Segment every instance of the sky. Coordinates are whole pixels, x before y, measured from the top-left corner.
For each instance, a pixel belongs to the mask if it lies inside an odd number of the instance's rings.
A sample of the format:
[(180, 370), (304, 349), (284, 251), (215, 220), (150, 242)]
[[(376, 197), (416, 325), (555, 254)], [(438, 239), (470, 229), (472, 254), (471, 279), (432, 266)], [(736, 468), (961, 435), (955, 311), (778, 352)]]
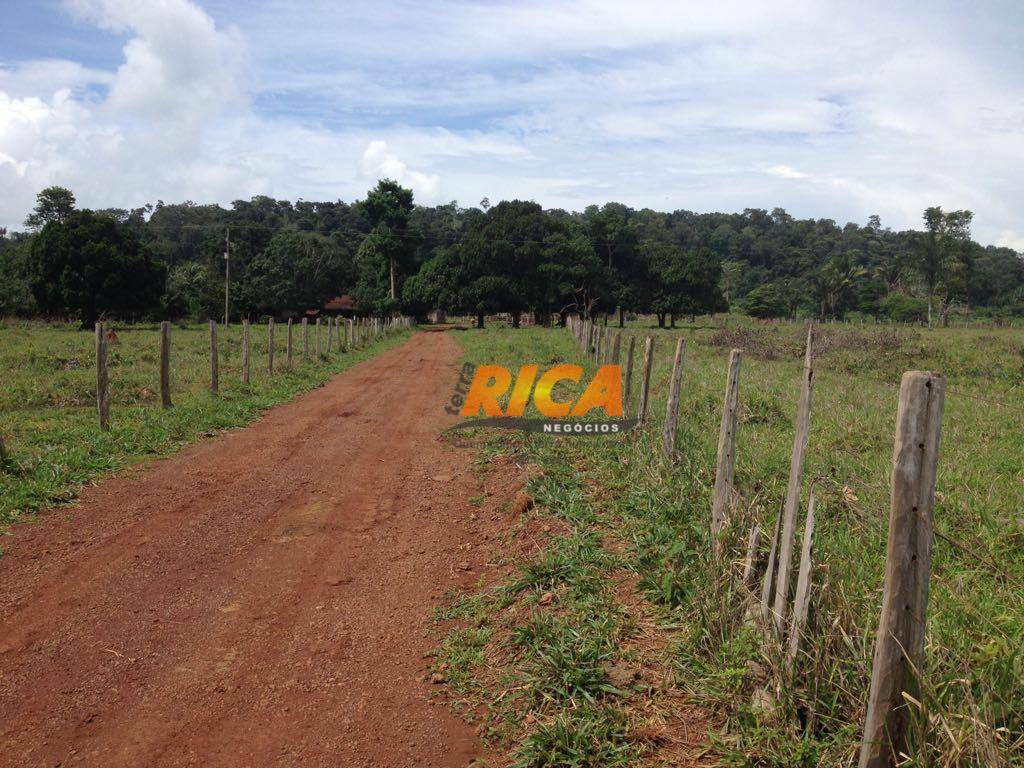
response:
[(725, 211), (782, 206), (793, 215), (864, 223), (874, 213), (893, 229), (919, 228), (925, 206), (973, 210), (975, 240), (1024, 250), (1024, 4), (1018, 0), (845, 2), (826, 0), (675, 2), (584, 0), (39, 0), (0, 0), (0, 225), (19, 229), (39, 190), (52, 183), (72, 188), (83, 207), (134, 207), (157, 201), (226, 202), (263, 194), (286, 200), (355, 200), (385, 175), (413, 188), (417, 201), (428, 204), (519, 198), (572, 210), (612, 201), (662, 210)]

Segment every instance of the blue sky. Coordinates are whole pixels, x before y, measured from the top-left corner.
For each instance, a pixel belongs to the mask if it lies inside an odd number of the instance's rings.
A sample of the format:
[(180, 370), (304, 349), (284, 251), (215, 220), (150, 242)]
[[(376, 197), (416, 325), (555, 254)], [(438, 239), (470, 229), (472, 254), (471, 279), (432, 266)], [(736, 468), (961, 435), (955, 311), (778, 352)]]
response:
[(39, 189), (49, 184), (70, 185), (83, 205), (129, 207), (161, 199), (223, 202), (260, 193), (288, 199), (355, 199), (384, 174), (413, 187), (419, 201), (430, 203), (518, 197), (572, 210), (612, 200), (665, 210), (726, 211), (782, 205), (794, 215), (862, 222), (876, 212), (892, 228), (916, 227), (926, 205), (974, 209), (976, 238), (1024, 250), (1024, 4), (1009, 0), (972, 3), (936, 2), (668, 2), (426, 0), (394, 2), (303, 0), (46, 0), (8, 3), (0, 33), (0, 225), (19, 226)]

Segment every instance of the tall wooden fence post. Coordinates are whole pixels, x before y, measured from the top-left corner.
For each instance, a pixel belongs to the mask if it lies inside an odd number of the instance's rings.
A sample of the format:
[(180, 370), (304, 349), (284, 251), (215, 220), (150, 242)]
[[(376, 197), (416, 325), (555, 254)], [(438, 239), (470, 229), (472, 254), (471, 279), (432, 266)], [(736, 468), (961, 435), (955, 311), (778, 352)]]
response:
[(623, 389), (623, 412), (625, 417), (632, 410), (631, 403), (631, 392), (634, 366), (635, 336), (629, 336), (626, 360), (626, 368)]
[(645, 425), (647, 415), (651, 373), (653, 361), (653, 349), (654, 341), (653, 337), (647, 337), (645, 341), (643, 364), (643, 368), (641, 376), (639, 401), (637, 417), (641, 427)]
[(286, 355), (287, 365), (290, 370), (293, 366), (293, 322), (292, 318), (288, 318), (287, 325), (287, 334)]
[(924, 647), (932, 553), (935, 486), (946, 382), (939, 373), (906, 372), (901, 381), (892, 467), (889, 529), (882, 608), (873, 661), (871, 685), (859, 762), (859, 768), (889, 768), (897, 764), (897, 756), (906, 749), (911, 713), (902, 694), (919, 697), (919, 675), (923, 667)]
[(243, 319), (242, 358), (242, 382), (247, 385), (250, 381), (250, 358), (251, 354), (250, 335), (250, 325), (248, 319)]
[(308, 318), (303, 317), (301, 321), (303, 352), (302, 354), (304, 362), (308, 360), (309, 352), (308, 325)]
[(334, 342), (334, 321), (332, 317), (327, 317), (327, 342), (326, 349), (328, 356), (332, 353)]
[(684, 360), (685, 342), (684, 338), (678, 338), (669, 385), (668, 398), (666, 408), (666, 417), (663, 432), (662, 449), (663, 457), (667, 460), (671, 460), (673, 456), (678, 422), (679, 402)]
[(172, 405), (170, 393), (170, 375), (171, 327), (169, 321), (162, 321), (160, 325), (160, 384), (162, 404), (163, 408), (170, 408)]
[(321, 341), (321, 320), (318, 316), (315, 321), (315, 354), (318, 359), (322, 356)]
[(740, 372), (742, 355), (740, 350), (734, 348), (730, 354), (728, 365), (726, 387), (718, 445), (717, 462), (713, 500), (711, 529), (716, 554), (721, 554), (722, 546), (719, 536), (729, 517), (733, 493), (736, 452), (736, 435), (739, 400)]
[[(95, 329), (96, 375), (97, 397), (97, 408), (100, 427), (103, 430), (109, 430), (109, 407), (110, 403), (108, 370), (107, 365), (107, 342), (103, 322), (96, 322)], [(2, 445), (2, 439), (0, 439), (0, 445)]]
[(792, 456), (785, 503), (782, 514), (782, 525), (779, 543), (778, 567), (774, 598), (774, 623), (777, 634), (781, 635), (786, 617), (791, 577), (791, 566), (795, 535), (795, 524), (800, 501), (806, 452), (808, 444), (813, 386), (813, 324), (808, 324), (803, 376), (796, 423)]
[(219, 390), (219, 363), (217, 323), (213, 320), (209, 320), (210, 344), (210, 384), (211, 392), (216, 395)]
[(614, 338), (614, 343), (613, 341), (611, 356), (609, 362), (612, 364), (619, 365), (621, 357), (621, 346), (622, 336), (621, 332), (616, 332)]
[(274, 319), (270, 318), (268, 321), (268, 374), (272, 376), (274, 372), (274, 353), (275, 349), (274, 336)]

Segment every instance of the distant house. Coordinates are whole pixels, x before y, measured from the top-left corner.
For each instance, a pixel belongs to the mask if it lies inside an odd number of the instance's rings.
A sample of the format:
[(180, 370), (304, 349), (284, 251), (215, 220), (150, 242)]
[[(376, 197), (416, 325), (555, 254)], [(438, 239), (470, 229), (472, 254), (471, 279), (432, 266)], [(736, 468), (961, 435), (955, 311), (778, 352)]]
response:
[(335, 297), (330, 300), (323, 306), (321, 310), (308, 310), (307, 314), (313, 316), (322, 315), (339, 317), (354, 317), (356, 313), (354, 300), (350, 295), (346, 294)]

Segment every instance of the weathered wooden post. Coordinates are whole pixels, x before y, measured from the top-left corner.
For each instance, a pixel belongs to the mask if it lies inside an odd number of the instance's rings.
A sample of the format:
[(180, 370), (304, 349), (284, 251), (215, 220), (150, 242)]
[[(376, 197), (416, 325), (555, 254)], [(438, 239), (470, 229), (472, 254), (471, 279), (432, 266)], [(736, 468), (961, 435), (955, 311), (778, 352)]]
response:
[(791, 576), (791, 566), (795, 535), (795, 524), (800, 502), (806, 451), (808, 443), (813, 385), (813, 325), (809, 323), (808, 327), (803, 376), (796, 423), (793, 449), (779, 544), (778, 571), (774, 599), (774, 618), (776, 633), (781, 635), (786, 616)]
[[(95, 327), (96, 377), (97, 391), (97, 408), (100, 427), (103, 430), (109, 430), (109, 407), (110, 403), (108, 369), (107, 364), (107, 342), (103, 322), (96, 322)], [(0, 438), (0, 448), (2, 448), (2, 438)]]
[(217, 326), (216, 321), (210, 319), (209, 323), (210, 341), (210, 360), (211, 392), (216, 395), (219, 389), (219, 358), (218, 349)]
[(318, 359), (322, 357), (321, 338), (321, 320), (318, 316), (315, 321), (315, 352)]
[(732, 500), (736, 454), (736, 436), (740, 381), (741, 351), (734, 348), (730, 354), (727, 372), (726, 388), (719, 437), (712, 514), (711, 530), (716, 554), (721, 554), (722, 546), (719, 536), (729, 517)]
[(665, 459), (671, 461), (673, 457), (678, 419), (678, 407), (683, 369), (685, 345), (684, 339), (680, 337), (677, 342), (672, 370), (670, 378), (662, 445), (662, 454)]
[(308, 320), (304, 316), (301, 321), (303, 352), (302, 354), (304, 362), (308, 360), (309, 354), (308, 322)]
[(170, 328), (170, 321), (162, 321), (160, 327), (160, 384), (162, 404), (163, 408), (170, 408), (172, 405), (170, 393), (170, 351), (171, 347)]
[(327, 317), (327, 343), (326, 347), (327, 355), (330, 356), (332, 352), (334, 343), (334, 322), (332, 317)]
[(272, 376), (274, 372), (274, 353), (275, 349), (274, 338), (274, 319), (271, 317), (268, 321), (268, 374)]
[(804, 529), (800, 563), (796, 589), (793, 605), (793, 611), (789, 629), (789, 643), (787, 657), (787, 667), (788, 677), (792, 678), (795, 662), (800, 649), (808, 616), (812, 578), (812, 565), (815, 519), (816, 496), (814, 483), (812, 483), (809, 492), (808, 505)]
[(640, 396), (637, 417), (641, 427), (645, 425), (647, 414), (651, 372), (653, 361), (653, 349), (654, 341), (653, 337), (647, 337), (645, 341), (643, 364), (643, 368), (640, 385)]
[(623, 388), (623, 410), (624, 416), (628, 416), (628, 413), (631, 409), (631, 392), (634, 366), (635, 336), (629, 336), (626, 364), (625, 378)]
[(290, 370), (293, 366), (293, 320), (289, 316), (287, 323), (287, 332), (286, 355), (287, 365)]
[(610, 360), (611, 364), (619, 365), (621, 357), (621, 332), (615, 333)]
[(598, 328), (596, 342), (594, 353), (594, 360), (595, 364), (599, 365), (601, 364), (602, 348), (605, 336), (604, 329)]
[(940, 374), (925, 372), (906, 372), (901, 381), (892, 467), (889, 531), (882, 608), (874, 655), (869, 699), (858, 768), (890, 768), (897, 764), (897, 756), (905, 751), (911, 714), (903, 693), (920, 698), (919, 676), (923, 667), (933, 536), (933, 516), (936, 476), (946, 383)]
[(250, 324), (248, 319), (243, 319), (242, 367), (242, 380), (244, 384), (250, 384), (250, 359), (251, 355), (250, 332)]

